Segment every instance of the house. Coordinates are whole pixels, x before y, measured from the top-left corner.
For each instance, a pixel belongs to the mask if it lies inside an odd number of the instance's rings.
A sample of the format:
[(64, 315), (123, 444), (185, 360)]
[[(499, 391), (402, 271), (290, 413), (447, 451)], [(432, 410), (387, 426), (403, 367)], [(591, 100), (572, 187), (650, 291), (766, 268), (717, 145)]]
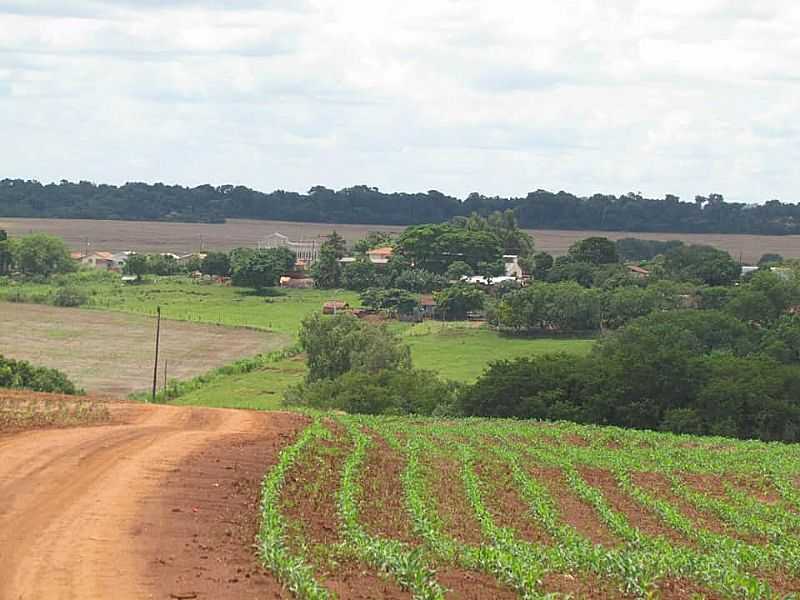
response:
[(367, 251), (367, 256), (372, 263), (378, 265), (384, 265), (388, 263), (393, 254), (393, 248), (388, 246), (371, 249)]
[(637, 265), (626, 265), (627, 268), (630, 275), (636, 278), (640, 279), (644, 279), (650, 276), (650, 271), (647, 270)]
[(425, 294), (421, 296), (419, 304), (421, 312), (425, 318), (434, 318), (435, 314), (436, 307), (436, 303), (433, 296), (428, 294)]
[(791, 279), (793, 271), (789, 268), (785, 267), (771, 267), (770, 271), (782, 279), (787, 280)]
[(476, 275), (474, 276), (466, 276), (462, 277), (461, 281), (472, 284), (486, 286), (490, 286), (502, 283), (508, 281), (517, 281), (517, 277), (509, 276), (487, 277)]
[(519, 258), (517, 255), (503, 255), (503, 259), (505, 268), (505, 276), (512, 277), (519, 279), (523, 278), (523, 271), (521, 267), (518, 262)]
[(177, 256), (177, 262), (181, 265), (185, 265), (191, 262), (195, 259), (201, 261), (206, 258), (207, 254), (205, 253), (190, 253)]
[(343, 301), (332, 300), (324, 303), (322, 312), (326, 315), (334, 315), (341, 311), (346, 310), (350, 308), (349, 304)]
[(312, 278), (302, 277), (294, 277), (282, 276), (280, 279), (279, 284), (281, 288), (294, 289), (310, 289), (314, 287), (314, 281)]
[(318, 258), (321, 245), (318, 240), (303, 240), (295, 241), (278, 232), (274, 232), (261, 240), (258, 244), (258, 249), (287, 248), (293, 252), (297, 258), (298, 262), (302, 261), (304, 265), (309, 266), (315, 262)]
[(114, 258), (112, 253), (108, 252), (93, 252), (80, 259), (83, 265), (90, 266), (94, 268), (110, 270), (114, 268)]

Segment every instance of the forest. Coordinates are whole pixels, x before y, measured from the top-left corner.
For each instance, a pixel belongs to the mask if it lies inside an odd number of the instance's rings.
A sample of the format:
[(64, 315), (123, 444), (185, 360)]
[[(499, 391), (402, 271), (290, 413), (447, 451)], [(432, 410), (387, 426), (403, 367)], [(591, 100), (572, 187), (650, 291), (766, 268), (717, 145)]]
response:
[(758, 204), (726, 202), (722, 195), (713, 193), (685, 200), (669, 193), (663, 198), (648, 198), (634, 192), (618, 196), (603, 194), (582, 197), (564, 191), (552, 192), (540, 189), (519, 197), (490, 197), (474, 192), (463, 200), (433, 190), (422, 193), (385, 193), (374, 187), (361, 185), (335, 190), (318, 185), (303, 193), (278, 190), (268, 193), (233, 185), (188, 187), (134, 182), (119, 186), (81, 181), (44, 184), (34, 180), (4, 179), (0, 181), (0, 217), (69, 218), (220, 223), (229, 218), (335, 223), (406, 225), (441, 222), (475, 213), (485, 216), (497, 211), (513, 210), (519, 224), (522, 228), (693, 233), (730, 233), (780, 235), (800, 233), (800, 205), (773, 200)]

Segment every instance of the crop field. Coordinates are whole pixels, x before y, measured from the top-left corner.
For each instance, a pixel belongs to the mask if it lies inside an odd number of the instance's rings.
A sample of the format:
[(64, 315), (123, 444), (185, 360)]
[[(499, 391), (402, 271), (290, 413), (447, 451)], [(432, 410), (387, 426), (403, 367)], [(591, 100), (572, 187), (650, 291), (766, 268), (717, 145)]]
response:
[[(63, 237), (72, 249), (84, 249), (88, 240), (93, 250), (135, 250), (141, 252), (187, 252), (208, 249), (226, 250), (244, 246), (253, 247), (267, 235), (277, 231), (296, 239), (318, 239), (336, 229), (347, 241), (362, 238), (370, 231), (400, 232), (405, 228), (398, 226), (334, 224), (230, 219), (224, 224), (213, 224), (45, 219), (0, 218), (0, 229), (5, 229), (12, 235), (21, 235), (31, 232), (45, 232)], [(732, 234), (695, 234), (628, 232), (613, 232), (589, 230), (532, 230), (526, 230), (534, 236), (537, 248), (561, 256), (574, 241), (598, 234), (615, 240), (626, 237), (661, 240), (677, 239), (692, 243), (710, 244), (725, 250), (747, 263), (755, 263), (763, 253), (776, 252), (788, 258), (800, 258), (800, 236), (775, 236)]]
[(62, 427), (95, 424), (109, 421), (110, 415), (107, 405), (90, 398), (0, 389), (0, 433), (13, 432), (26, 429), (38, 429), (46, 427)]
[(263, 562), (300, 598), (365, 597), (406, 598), (542, 598), (566, 596), (596, 598), (784, 598), (800, 592), (800, 450), (797, 446), (693, 437), (577, 425), (495, 420), (440, 420), (341, 416), (319, 417), (284, 450), (264, 481), (259, 545)]
[[(3, 341), (1, 352), (10, 357), (61, 370), (79, 386), (95, 393), (121, 397), (138, 390), (147, 389), (151, 383), (155, 334), (155, 320), (149, 316), (15, 303), (0, 303), (0, 337)], [(162, 320), (159, 368), (161, 378), (166, 360), (168, 378), (189, 378), (242, 357), (279, 349), (289, 341), (287, 336), (252, 330), (183, 322)]]

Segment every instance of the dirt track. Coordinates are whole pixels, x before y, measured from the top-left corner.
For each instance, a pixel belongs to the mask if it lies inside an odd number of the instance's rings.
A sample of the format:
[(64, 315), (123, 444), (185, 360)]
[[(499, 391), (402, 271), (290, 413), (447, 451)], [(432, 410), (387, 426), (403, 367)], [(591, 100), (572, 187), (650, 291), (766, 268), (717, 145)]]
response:
[(127, 404), (114, 406), (114, 425), (56, 430), (38, 430), (0, 437), (0, 600), (55, 599), (170, 598), (172, 594), (201, 598), (284, 597), (279, 585), (255, 566), (247, 538), (252, 544), (254, 488), (303, 419), (298, 415)]

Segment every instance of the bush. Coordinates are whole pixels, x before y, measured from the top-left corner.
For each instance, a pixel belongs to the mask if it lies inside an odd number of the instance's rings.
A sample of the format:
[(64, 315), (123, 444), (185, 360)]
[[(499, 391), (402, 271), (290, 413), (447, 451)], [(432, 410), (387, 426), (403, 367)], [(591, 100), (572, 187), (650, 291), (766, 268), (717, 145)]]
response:
[(40, 392), (59, 393), (71, 395), (81, 393), (69, 379), (66, 375), (57, 370), (44, 367), (36, 367), (27, 362), (6, 358), (0, 354), (0, 387), (13, 388), (22, 388)]
[(483, 310), (486, 299), (486, 294), (474, 285), (460, 283), (452, 286), (434, 295), (437, 308), (444, 317), (448, 320), (458, 320), (466, 318), (469, 312)]
[(66, 307), (78, 307), (88, 303), (89, 297), (85, 291), (79, 288), (71, 287), (60, 287), (55, 293), (53, 297), (53, 303), (55, 306)]
[(305, 318), (300, 326), (299, 339), (302, 350), (306, 352), (309, 371), (307, 377), (308, 382), (326, 379), (333, 379), (352, 370), (368, 373), (375, 373), (388, 369), (397, 369), (410, 368), (411, 362), (409, 347), (400, 343), (398, 335), (381, 326), (376, 326), (366, 323), (347, 313), (341, 313), (331, 317), (325, 317), (315, 313)]
[(410, 369), (386, 369), (373, 374), (360, 371), (350, 371), (334, 379), (328, 379), (299, 385), (288, 390), (284, 400), (287, 405), (300, 406), (321, 410), (341, 410), (349, 413), (368, 414), (395, 414), (442, 415), (451, 414), (456, 404), (457, 385), (441, 381), (434, 372)]

